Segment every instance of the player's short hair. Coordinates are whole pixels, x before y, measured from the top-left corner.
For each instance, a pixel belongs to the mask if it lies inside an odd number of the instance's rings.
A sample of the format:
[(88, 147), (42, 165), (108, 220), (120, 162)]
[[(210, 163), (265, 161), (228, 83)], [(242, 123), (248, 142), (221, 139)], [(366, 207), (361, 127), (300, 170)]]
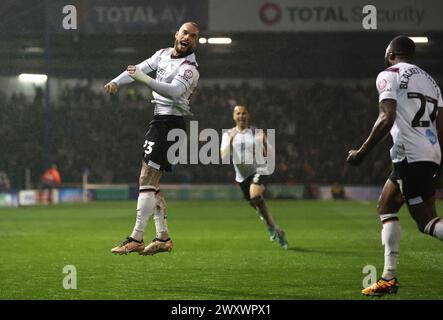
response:
[(409, 37), (402, 35), (396, 37), (392, 40), (390, 44), (392, 52), (398, 56), (410, 58), (413, 58), (415, 54), (415, 44)]
[(233, 110), (233, 114), (234, 113), (236, 108), (239, 107), (240, 109), (240, 107), (245, 109), (248, 114), (249, 112), (248, 108), (244, 105), (240, 104), (237, 105), (236, 104), (232, 110)]
[(189, 22), (185, 22), (188, 23), (189, 23), (198, 29), (200, 29), (200, 28), (198, 24), (198, 23), (191, 21)]
[(183, 26), (185, 24), (190, 24), (194, 27), (198, 29), (200, 32), (200, 28), (199, 25), (195, 22), (191, 21), (187, 21), (185, 22), (184, 22), (180, 25)]

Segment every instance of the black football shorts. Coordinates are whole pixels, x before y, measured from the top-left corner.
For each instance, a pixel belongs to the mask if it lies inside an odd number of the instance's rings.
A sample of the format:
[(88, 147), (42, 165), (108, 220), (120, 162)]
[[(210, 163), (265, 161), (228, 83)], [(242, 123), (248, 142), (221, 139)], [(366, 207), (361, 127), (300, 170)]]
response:
[(250, 185), (253, 184), (262, 185), (266, 186), (266, 184), (267, 176), (262, 175), (255, 173), (248, 177), (242, 182), (239, 184), (242, 191), (246, 200), (250, 201)]
[(404, 197), (410, 205), (418, 204), (430, 198), (435, 195), (437, 183), (439, 166), (437, 163), (424, 161), (408, 163), (406, 159), (401, 162), (393, 163), (393, 169), (389, 177), (390, 180), (399, 186)]
[(173, 129), (179, 129), (186, 130), (184, 119), (182, 116), (166, 115), (155, 115), (152, 121), (148, 125), (147, 131), (145, 135), (145, 140), (143, 144), (143, 159), (146, 164), (158, 170), (165, 171), (172, 171), (171, 163), (168, 160), (167, 155), (169, 147), (177, 142), (174, 141), (168, 141), (167, 138), (169, 131)]

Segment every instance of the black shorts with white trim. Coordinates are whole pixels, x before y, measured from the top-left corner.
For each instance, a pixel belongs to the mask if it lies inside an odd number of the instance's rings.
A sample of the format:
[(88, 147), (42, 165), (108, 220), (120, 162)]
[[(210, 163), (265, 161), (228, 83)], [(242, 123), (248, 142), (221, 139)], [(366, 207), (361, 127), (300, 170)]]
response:
[(166, 115), (155, 115), (153, 119), (149, 124), (145, 136), (145, 140), (143, 146), (143, 159), (146, 164), (158, 170), (165, 171), (172, 171), (171, 163), (169, 162), (167, 157), (168, 149), (176, 142), (167, 140), (168, 133), (173, 129), (179, 129), (186, 130), (184, 119), (182, 116)]
[(437, 183), (439, 166), (435, 162), (421, 161), (408, 163), (406, 159), (401, 162), (393, 163), (393, 169), (389, 177), (390, 180), (399, 186), (402, 193), (409, 205), (413, 205), (418, 204), (430, 198), (435, 195)]

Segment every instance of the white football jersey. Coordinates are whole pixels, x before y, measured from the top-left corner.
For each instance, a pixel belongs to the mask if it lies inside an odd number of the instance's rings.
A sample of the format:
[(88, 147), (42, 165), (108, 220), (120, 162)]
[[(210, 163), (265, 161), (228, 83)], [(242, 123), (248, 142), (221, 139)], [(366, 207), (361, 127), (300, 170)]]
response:
[(441, 153), (436, 127), (436, 120), (438, 108), (443, 106), (441, 92), (434, 79), (419, 67), (412, 64), (401, 62), (381, 72), (378, 76), (376, 82), (377, 89), (379, 93), (379, 101), (387, 99), (397, 100), (396, 115), (395, 122), (390, 132), (393, 139), (393, 145), (390, 151), (392, 162), (402, 162), (405, 158), (409, 162), (426, 161), (430, 161), (440, 165)]
[[(156, 80), (160, 82), (176, 85), (183, 85), (186, 91), (178, 98), (174, 100), (163, 96), (153, 90), (153, 99), (151, 102), (155, 104), (154, 115), (175, 115), (179, 116), (188, 115), (192, 115), (189, 104), (190, 97), (197, 85), (199, 77), (198, 66), (194, 52), (188, 55), (180, 58), (176, 58), (172, 57), (173, 48), (165, 48), (157, 51), (153, 56), (135, 66), (146, 74), (156, 70)], [(111, 81), (119, 85), (129, 83), (134, 81), (126, 71)]]
[[(249, 127), (241, 132), (237, 133), (232, 142), (232, 160), (236, 174), (235, 180), (240, 183), (244, 181), (248, 177), (253, 174), (256, 173), (259, 166), (256, 161), (254, 151), (254, 145), (256, 146), (263, 143), (263, 134), (256, 134), (256, 127)], [(230, 141), (228, 133), (226, 131), (222, 137), (221, 149), (227, 148)]]

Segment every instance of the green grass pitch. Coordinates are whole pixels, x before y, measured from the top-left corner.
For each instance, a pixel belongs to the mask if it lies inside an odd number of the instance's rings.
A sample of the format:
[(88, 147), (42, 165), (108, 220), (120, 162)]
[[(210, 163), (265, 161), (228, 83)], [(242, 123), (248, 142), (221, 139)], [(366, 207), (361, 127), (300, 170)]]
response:
[[(175, 245), (173, 252), (144, 257), (134, 253), (124, 256), (111, 255), (110, 249), (121, 242), (131, 231), (134, 223), (136, 201), (122, 202), (99, 202), (87, 204), (45, 206), (13, 209), (0, 209), (0, 299), (175, 299), (206, 300), (231, 299), (236, 300), (259, 299), (267, 300), (318, 299), (369, 299), (359, 295), (365, 275), (362, 271), (365, 265), (375, 265), (380, 276), (383, 265), (383, 252), (380, 241), (380, 225), (373, 202), (329, 201), (268, 201), (268, 205), (287, 234), (289, 248), (285, 250), (269, 240), (267, 230), (254, 211), (243, 201), (169, 201), (168, 218), (171, 235)], [(443, 299), (443, 243), (419, 233), (407, 211), (403, 208), (400, 214), (403, 229), (398, 274), (401, 287), (397, 295), (387, 296), (382, 299)], [(63, 267), (67, 265), (75, 265), (77, 272), (77, 289), (65, 290), (62, 285), (64, 276)], [(154, 223), (149, 221), (146, 242), (153, 237)], [(443, 213), (443, 206), (439, 205), (439, 212)]]

